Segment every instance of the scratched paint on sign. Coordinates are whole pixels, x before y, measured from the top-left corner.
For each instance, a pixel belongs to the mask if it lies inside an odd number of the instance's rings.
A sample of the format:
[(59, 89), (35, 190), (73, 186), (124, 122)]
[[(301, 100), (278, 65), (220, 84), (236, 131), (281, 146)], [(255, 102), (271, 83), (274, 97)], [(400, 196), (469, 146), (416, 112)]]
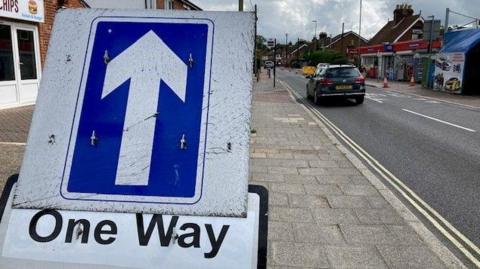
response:
[[(250, 112), (251, 102), (254, 32), (254, 14), (233, 12), (188, 12), (149, 10), (83, 10), (64, 10), (57, 15), (35, 111), (26, 152), (13, 204), (15, 208), (56, 208), (64, 210), (131, 212), (217, 216), (245, 216), (247, 205)], [(55, 134), (55, 144), (48, 143), (48, 138)]]

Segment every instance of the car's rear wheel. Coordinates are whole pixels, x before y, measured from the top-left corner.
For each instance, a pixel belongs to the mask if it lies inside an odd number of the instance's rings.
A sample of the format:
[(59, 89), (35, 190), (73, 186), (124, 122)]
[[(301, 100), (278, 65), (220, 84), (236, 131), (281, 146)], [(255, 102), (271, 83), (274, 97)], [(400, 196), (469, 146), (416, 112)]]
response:
[(364, 96), (359, 96), (355, 98), (355, 100), (357, 105), (362, 104), (364, 101)]
[(315, 90), (314, 93), (313, 99), (315, 104), (319, 104), (320, 102), (320, 98), (318, 97), (317, 90)]
[(308, 86), (306, 86), (306, 93), (307, 99), (311, 100), (312, 98), (312, 97), (309, 93)]

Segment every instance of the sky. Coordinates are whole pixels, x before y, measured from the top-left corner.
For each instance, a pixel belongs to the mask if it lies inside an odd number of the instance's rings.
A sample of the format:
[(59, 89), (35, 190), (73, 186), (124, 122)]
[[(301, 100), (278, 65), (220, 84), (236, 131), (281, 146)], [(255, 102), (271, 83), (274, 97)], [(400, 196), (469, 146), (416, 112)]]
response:
[[(262, 35), (267, 38), (277, 38), (279, 43), (285, 43), (286, 34), (288, 34), (288, 42), (295, 42), (298, 38), (311, 40), (315, 33), (315, 25), (312, 21), (317, 20), (317, 34), (322, 31), (334, 36), (341, 33), (343, 21), (345, 25), (345, 32), (352, 30), (358, 33), (359, 25), (359, 14), (360, 0), (244, 0), (245, 10), (253, 10), (253, 6), (257, 3), (258, 11), (258, 34)], [(406, 2), (389, 0), (363, 0), (362, 9), (362, 37), (371, 38), (388, 20), (393, 18), (393, 11), (396, 5), (404, 3), (411, 4), (416, 14), (420, 12), (425, 20), (432, 15), (441, 20), (443, 25), (445, 18), (445, 12), (447, 7), (454, 11), (475, 17), (480, 17), (480, 0), (418, 0)], [(189, 0), (205, 10), (226, 11), (238, 11), (238, 0)], [(455, 15), (451, 15), (449, 25), (465, 24), (472, 20)]]

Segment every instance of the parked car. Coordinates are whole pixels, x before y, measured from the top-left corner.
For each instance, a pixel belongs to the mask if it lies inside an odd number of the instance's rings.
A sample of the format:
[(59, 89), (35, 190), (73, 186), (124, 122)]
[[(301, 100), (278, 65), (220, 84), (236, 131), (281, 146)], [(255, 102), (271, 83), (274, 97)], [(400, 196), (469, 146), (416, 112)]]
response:
[(312, 76), (310, 76), (306, 86), (307, 98), (312, 99), (317, 105), (321, 101), (329, 97), (338, 97), (351, 98), (355, 99), (356, 104), (361, 104), (364, 102), (365, 90), (365, 80), (364, 78), (356, 67), (352, 65), (330, 65), (319, 70)]
[(265, 61), (264, 66), (265, 69), (270, 69), (274, 67), (274, 62), (272, 61)]

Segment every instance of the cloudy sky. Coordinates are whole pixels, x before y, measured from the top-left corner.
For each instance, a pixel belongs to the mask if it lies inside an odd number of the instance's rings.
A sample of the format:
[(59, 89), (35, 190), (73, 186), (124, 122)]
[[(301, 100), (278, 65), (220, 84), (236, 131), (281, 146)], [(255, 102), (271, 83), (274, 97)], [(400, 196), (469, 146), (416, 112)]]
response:
[[(253, 5), (257, 3), (259, 15), (258, 33), (268, 38), (273, 36), (285, 43), (285, 33), (289, 34), (289, 41), (298, 38), (311, 39), (315, 31), (315, 24), (311, 21), (318, 20), (317, 32), (324, 31), (333, 36), (341, 32), (342, 22), (345, 22), (345, 31), (353, 30), (357, 32), (359, 25), (359, 0), (244, 0), (246, 10), (253, 10)], [(413, 0), (405, 3), (412, 4), (416, 14), (420, 12), (425, 19), (431, 15), (444, 21), (446, 8), (476, 17), (480, 17), (480, 5), (477, 0)], [(390, 0), (363, 0), (362, 36), (369, 38), (373, 36), (388, 20), (393, 18), (393, 11), (396, 5), (406, 2)], [(238, 10), (238, 0), (189, 0), (206, 10)], [(450, 25), (469, 23), (468, 19), (453, 15), (450, 20)]]

